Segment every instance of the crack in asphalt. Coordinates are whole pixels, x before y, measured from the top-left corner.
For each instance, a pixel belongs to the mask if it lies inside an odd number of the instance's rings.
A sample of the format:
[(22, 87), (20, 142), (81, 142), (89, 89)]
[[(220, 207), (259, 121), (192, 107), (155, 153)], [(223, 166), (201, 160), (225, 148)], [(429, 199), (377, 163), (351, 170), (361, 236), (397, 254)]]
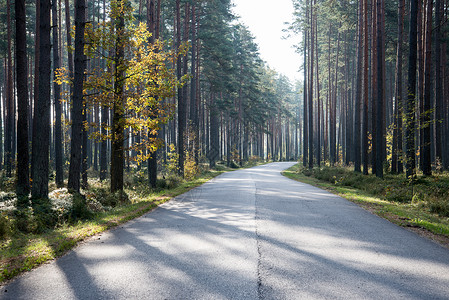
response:
[(254, 204), (255, 206), (255, 228), (256, 240), (258, 256), (257, 263), (257, 291), (258, 299), (263, 299), (262, 292), (262, 285), (261, 264), (261, 260), (262, 256), (261, 247), (261, 236), (258, 229), (259, 212), (258, 207), (258, 190), (257, 185), (250, 173), (250, 176), (254, 184), (255, 190), (255, 196), (254, 194), (255, 200)]

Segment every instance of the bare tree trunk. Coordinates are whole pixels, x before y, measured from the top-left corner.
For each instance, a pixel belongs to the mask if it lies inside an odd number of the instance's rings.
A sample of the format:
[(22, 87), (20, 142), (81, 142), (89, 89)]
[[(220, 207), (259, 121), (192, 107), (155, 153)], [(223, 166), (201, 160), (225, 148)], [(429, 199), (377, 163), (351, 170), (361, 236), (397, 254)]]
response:
[[(418, 47), (417, 51), (418, 61), (418, 99), (417, 108), (415, 107), (418, 125), (417, 132), (418, 138), (418, 148), (420, 153), (422, 153), (423, 141), (423, 133), (424, 127), (422, 123), (423, 122), (422, 118), (423, 114), (424, 100), (424, 57), (425, 45), (424, 47), (425, 39), (425, 6), (428, 0), (418, 0), (418, 26), (417, 30), (418, 40)], [(423, 169), (422, 168), (422, 156), (418, 156), (419, 162), (419, 168)]]
[[(101, 108), (101, 122), (102, 124), (100, 128), (101, 132), (102, 139), (100, 145), (100, 181), (106, 180), (108, 170), (107, 163), (107, 156), (108, 158), (107, 151), (108, 141), (104, 138), (107, 134), (107, 130), (109, 119), (109, 109), (106, 105)], [(106, 9), (106, 5), (105, 0), (103, 0), (103, 9)], [(105, 63), (103, 59), (102, 64), (102, 68), (105, 69)], [(105, 20), (105, 14), (103, 14), (103, 23)], [(108, 68), (108, 72), (112, 72), (109, 66)], [(106, 49), (102, 49), (103, 53)]]
[(68, 188), (78, 193), (80, 189), (80, 180), (82, 157), (83, 128), (82, 124), (83, 116), (83, 83), (85, 66), (84, 45), (85, 12), (85, 0), (75, 0), (75, 45), (74, 78), (72, 101), (72, 128), (71, 151), (68, 184)]
[(196, 17), (196, 1), (193, 1), (192, 4), (191, 29), (192, 35), (192, 40), (191, 63), (191, 77), (192, 75), (190, 86), (190, 118), (192, 125), (192, 129), (194, 133), (195, 137), (193, 149), (195, 150), (193, 154), (195, 158), (195, 161), (198, 165), (199, 159), (199, 141), (198, 120), (197, 97), (197, 80), (198, 80), (196, 71), (197, 67), (197, 62), (196, 58), (197, 52), (197, 41), (196, 34), (197, 30)]
[[(35, 62), (34, 69), (34, 82), (32, 108), (32, 112), (30, 112), (31, 117), (30, 122), (31, 132), (32, 138), (30, 139), (34, 140), (37, 133), (35, 129), (36, 127), (36, 119), (34, 118), (37, 104), (38, 100), (39, 90), (39, 61), (40, 51), (39, 47), (40, 33), (39, 26), (40, 28), (40, 17), (39, 19), (40, 11), (40, 0), (36, 0), (36, 12), (35, 17), (36, 15), (35, 34), (35, 47), (34, 64)], [(31, 181), (33, 181), (34, 172), (33, 167), (34, 169), (34, 156), (31, 152), (31, 169), (30, 171)]]
[(10, 9), (11, 5), (9, 0), (7, 0), (6, 6), (7, 14), (7, 51), (6, 92), (6, 116), (5, 123), (6, 127), (5, 134), (5, 159), (6, 177), (12, 177), (13, 153), (13, 140), (14, 114), (14, 104), (13, 81), (12, 58), (11, 41), (12, 43), (11, 30), (12, 25), (11, 22), (11, 16)]
[[(331, 101), (332, 89), (331, 64), (331, 39), (332, 25), (329, 25), (328, 40), (328, 91), (326, 97), (326, 105), (325, 126), (324, 147), (324, 160), (326, 161), (328, 157), (328, 153), (329, 143), (329, 128), (330, 118), (329, 120), (330, 114)], [(330, 152), (329, 154), (329, 159), (330, 157)]]
[(410, 0), (410, 20), (409, 47), (408, 70), (408, 100), (405, 107), (406, 133), (406, 175), (408, 179), (416, 174), (415, 166), (415, 104), (416, 82), (417, 45), (417, 30), (418, 0)]
[[(154, 43), (155, 39), (156, 39), (155, 34), (156, 29), (155, 4), (154, 0), (147, 0), (147, 25), (148, 29), (151, 34), (150, 38), (149, 43)], [(150, 187), (155, 188), (157, 181), (157, 150), (152, 153), (150, 158), (148, 160), (148, 169), (149, 183)], [(152, 140), (156, 139), (158, 134), (150, 130), (148, 134), (148, 139)], [(152, 108), (153, 114), (157, 117), (157, 112)]]
[[(304, 104), (303, 111), (304, 115), (303, 120), (303, 128), (304, 132), (303, 137), (303, 166), (306, 167), (308, 162), (308, 144), (309, 138), (308, 131), (308, 92), (309, 94), (308, 86), (308, 82), (309, 78), (308, 73), (309, 63), (308, 65), (307, 60), (308, 38), (309, 38), (307, 28), (304, 31), (304, 100)], [(306, 19), (308, 22), (308, 16), (309, 12), (308, 7), (308, 0), (306, 0)], [(272, 152), (272, 158), (274, 158)], [(272, 147), (273, 149), (273, 142)]]
[(317, 121), (318, 119), (317, 126), (317, 141), (316, 158), (318, 167), (320, 167), (321, 163), (321, 126), (320, 122), (321, 118), (321, 110), (320, 89), (319, 73), (318, 46), (318, 33), (317, 16), (315, 16), (315, 30), (316, 34), (315, 36), (316, 58), (316, 79), (317, 101)]
[(18, 148), (17, 159), (17, 177), (16, 192), (18, 196), (28, 196), (30, 191), (29, 170), (29, 157), (28, 124), (28, 94), (26, 41), (26, 23), (25, 0), (15, 0), (16, 34), (16, 76), (17, 86), (18, 108), (17, 137), (17, 144)]
[(336, 58), (335, 67), (335, 84), (332, 97), (331, 98), (331, 108), (330, 115), (331, 113), (330, 128), (330, 143), (331, 163), (333, 164), (337, 162), (338, 160), (337, 137), (336, 135), (337, 133), (336, 123), (337, 113), (337, 101), (338, 79), (339, 54), (340, 46), (340, 33), (338, 33), (337, 38)]
[[(54, 82), (53, 89), (54, 87), (54, 96), (55, 118), (54, 138), (55, 156), (55, 167), (56, 173), (55, 180), (57, 187), (62, 187), (63, 183), (63, 164), (62, 160), (63, 155), (62, 138), (62, 115), (61, 104), (60, 99), (61, 89), (60, 85)], [(52, 10), (53, 32), (53, 58), (54, 74), (57, 72), (55, 71), (60, 68), (59, 45), (58, 36), (58, 27), (55, 25), (58, 23), (57, 16), (57, 4), (56, 0), (52, 0)]]
[[(125, 108), (124, 89), (124, 79), (125, 73), (123, 69), (124, 51), (125, 46), (123, 42), (121, 33), (125, 27), (124, 17), (122, 13), (117, 17), (116, 24), (116, 28), (117, 38), (115, 50), (114, 90), (115, 97), (112, 110), (113, 113), (112, 118), (112, 130), (111, 153), (111, 192), (122, 191), (124, 182), (123, 174), (124, 172), (124, 141), (125, 137), (124, 126), (124, 112)], [(124, 5), (124, 0), (122, 0), (122, 5)]]
[(216, 161), (218, 160), (219, 156), (219, 131), (218, 112), (216, 106), (214, 102), (214, 94), (211, 90), (210, 112), (210, 132), (209, 155), (210, 167), (215, 167)]
[(442, 69), (441, 60), (442, 53), (441, 52), (441, 42), (442, 38), (441, 33), (441, 26), (443, 25), (441, 19), (442, 15), (442, 11), (441, 0), (436, 0), (435, 5), (436, 26), (435, 29), (435, 110), (435, 143), (434, 141), (435, 149), (435, 160), (440, 163), (442, 162), (442, 151), (443, 139), (442, 134), (443, 130), (443, 100), (442, 96), (443, 90), (442, 84), (443, 78), (441, 70)]
[(376, 151), (376, 177), (383, 178), (383, 143), (384, 103), (384, 72), (383, 68), (384, 64), (383, 49), (382, 51), (383, 43), (383, 30), (382, 26), (383, 11), (382, 0), (377, 0), (377, 58), (377, 100), (376, 107), (377, 111), (376, 115), (376, 145), (375, 143)]
[(310, 13), (311, 34), (310, 43), (310, 62), (309, 67), (310, 71), (309, 86), (308, 91), (309, 89), (308, 98), (308, 120), (309, 148), (309, 152), (308, 165), (309, 169), (313, 169), (313, 143), (314, 145), (313, 138), (313, 89), (314, 67), (313, 61), (314, 59), (314, 44), (315, 40), (314, 35), (314, 19), (313, 15), (314, 5), (311, 4)]
[(423, 121), (422, 124), (424, 126), (423, 133), (422, 161), (422, 170), (424, 175), (431, 175), (431, 133), (430, 131), (431, 127), (430, 121), (431, 111), (430, 113), (431, 105), (431, 55), (432, 33), (432, 18), (433, 0), (427, 0), (426, 21), (425, 49), (425, 53), (424, 90), (424, 108), (423, 114), (421, 117)]
[(368, 59), (368, 0), (363, 0), (363, 17), (364, 29), (363, 40), (364, 38), (363, 46), (364, 44), (363, 51), (364, 51), (363, 58), (363, 113), (362, 136), (362, 156), (363, 170), (363, 174), (367, 175), (369, 166), (368, 157), (368, 109), (368, 69), (369, 71)]
[[(178, 163), (179, 171), (180, 176), (184, 177), (184, 164), (185, 158), (184, 147), (186, 120), (186, 99), (183, 98), (183, 89), (178, 87), (178, 151), (179, 159)], [(176, 0), (176, 47), (179, 47), (181, 44), (181, 29), (180, 4), (180, 0)], [(177, 76), (179, 80), (182, 75), (182, 67), (181, 56), (178, 56), (177, 65)]]
[(377, 132), (377, 123), (378, 115), (377, 117), (378, 85), (377, 81), (378, 79), (378, 63), (381, 63), (378, 60), (379, 55), (378, 51), (377, 42), (377, 38), (378, 30), (377, 32), (378, 13), (376, 5), (378, 0), (373, 0), (371, 6), (372, 7), (371, 12), (372, 19), (371, 20), (372, 29), (371, 50), (371, 76), (372, 74), (371, 83), (371, 137), (372, 135), (371, 144), (371, 160), (372, 174), (377, 174), (377, 142), (377, 134), (382, 134)]
[(396, 70), (396, 81), (394, 115), (394, 131), (393, 138), (392, 161), (392, 173), (403, 173), (402, 158), (402, 108), (403, 104), (402, 93), (402, 77), (403, 35), (403, 25), (405, 5), (405, 0), (398, 0), (398, 38), (397, 47)]
[(39, 43), (39, 91), (38, 100), (35, 107), (34, 117), (36, 126), (34, 132), (32, 144), (33, 168), (32, 198), (36, 199), (48, 197), (49, 150), (50, 142), (50, 95), (51, 53), (50, 32), (51, 28), (50, 23), (50, 9), (51, 7), (50, 0), (40, 0), (39, 31), (40, 36)]
[[(1, 82), (4, 84), (0, 84), (0, 124), (2, 124), (4, 119), (4, 115), (5, 107), (4, 102), (1, 100), (5, 98), (4, 95), (5, 86), (6, 79), (1, 76)], [(0, 142), (0, 172), (3, 168), (3, 144), (4, 143)], [(0, 63), (0, 75), (4, 75), (5, 75), (4, 72), (3, 63)], [(4, 129), (0, 128), (0, 141), (3, 141), (3, 130)]]

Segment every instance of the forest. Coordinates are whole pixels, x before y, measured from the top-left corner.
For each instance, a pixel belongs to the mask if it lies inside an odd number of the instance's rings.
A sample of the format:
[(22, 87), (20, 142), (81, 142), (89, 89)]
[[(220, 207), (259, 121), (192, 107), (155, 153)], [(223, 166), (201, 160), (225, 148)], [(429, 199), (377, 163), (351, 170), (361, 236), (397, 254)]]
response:
[(395, 1), (369, 0), (353, 1), (295, 1), (295, 18), (290, 27), (291, 31), (304, 37), (302, 44), (298, 49), (304, 53), (304, 75), (305, 81), (302, 105), (303, 127), (303, 165), (310, 167), (326, 163), (352, 165), (355, 172), (371, 173), (382, 179), (385, 172), (398, 173), (406, 172), (406, 177), (412, 179), (417, 173), (427, 175), (447, 169), (449, 165), (448, 136), (448, 92), (449, 85), (447, 67), (447, 2), (438, 0), (410, 1), (401, 0)]
[(145, 172), (148, 187), (156, 188), (158, 175), (193, 178), (204, 164), (214, 167), (221, 160), (228, 166), (238, 166), (250, 160), (271, 159), (297, 159), (299, 127), (297, 109), (299, 85), (295, 87), (286, 77), (269, 68), (259, 57), (258, 48), (249, 30), (232, 14), (230, 1), (160, 1), (60, 1), (28, 3), (15, 1), (13, 10), (10, 1), (2, 1), (2, 29), (1, 112), (0, 151), (3, 189), (14, 184), (17, 195), (28, 204), (29, 192), (32, 200), (48, 198), (50, 182), (76, 193), (88, 188), (90, 179), (107, 180), (111, 194), (124, 190), (124, 173)]
[[(358, 176), (374, 175), (382, 181), (388, 175), (400, 176), (400, 184), (412, 190), (423, 180), (437, 181), (449, 168), (449, 74), (447, 58), (448, 1), (438, 0), (292, 0), (294, 11), (291, 20), (286, 20), (286, 35), (297, 42), (296, 52), (303, 54), (302, 80), (295, 82), (273, 69), (262, 59), (254, 37), (248, 28), (233, 12), (231, 0), (35, 0), (0, 0), (0, 237), (42, 232), (84, 219), (125, 203), (134, 203), (139, 196), (132, 195), (136, 189), (144, 196), (193, 180), (212, 170), (241, 167), (270, 161), (299, 161), (304, 171), (343, 168)], [(449, 215), (448, 184), (439, 188), (432, 197), (442, 198), (438, 212)]]

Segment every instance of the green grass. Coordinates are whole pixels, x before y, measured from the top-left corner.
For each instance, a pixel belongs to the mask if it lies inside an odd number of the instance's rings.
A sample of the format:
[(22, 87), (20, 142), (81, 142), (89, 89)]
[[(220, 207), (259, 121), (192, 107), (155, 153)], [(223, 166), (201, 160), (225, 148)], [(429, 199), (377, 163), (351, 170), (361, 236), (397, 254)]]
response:
[(437, 174), (433, 176), (419, 178), (412, 187), (403, 175), (385, 175), (384, 179), (379, 179), (372, 175), (364, 175), (353, 172), (350, 168), (336, 167), (315, 168), (311, 170), (305, 169), (299, 165), (295, 165), (282, 173), (289, 178), (319, 187), (339, 195), (400, 226), (411, 228), (421, 234), (438, 241), (444, 245), (449, 246), (449, 174)]
[[(93, 213), (90, 218), (71, 221), (64, 221), (53, 228), (49, 228), (38, 233), (25, 233), (14, 228), (15, 220), (3, 213), (0, 221), (9, 225), (7, 232), (0, 241), (0, 284), (23, 272), (30, 270), (47, 261), (59, 257), (75, 246), (81, 241), (140, 216), (178, 195), (186, 192), (231, 169), (220, 165), (218, 170), (209, 170), (204, 172), (196, 178), (190, 181), (180, 181), (175, 187), (152, 190), (141, 184), (136, 186), (132, 181), (137, 179), (130, 179), (125, 190), (129, 198), (129, 202), (100, 212)], [(90, 189), (85, 191), (86, 197), (91, 197), (94, 190), (107, 190), (107, 184), (92, 180)]]

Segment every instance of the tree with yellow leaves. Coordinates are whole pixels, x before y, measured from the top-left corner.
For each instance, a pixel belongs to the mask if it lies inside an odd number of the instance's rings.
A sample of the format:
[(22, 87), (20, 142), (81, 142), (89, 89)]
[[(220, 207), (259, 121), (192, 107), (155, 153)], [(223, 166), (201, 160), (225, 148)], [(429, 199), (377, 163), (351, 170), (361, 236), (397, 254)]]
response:
[[(94, 28), (87, 23), (85, 34), (85, 53), (91, 60), (98, 59), (104, 60), (107, 66), (103, 69), (93, 69), (87, 75), (83, 86), (84, 90), (84, 106), (89, 107), (95, 104), (112, 109), (112, 123), (110, 127), (106, 123), (96, 124), (85, 124), (85, 126), (102, 126), (107, 128), (107, 134), (97, 133), (90, 138), (111, 139), (111, 192), (123, 191), (124, 154), (126, 150), (135, 150), (138, 154), (135, 159), (139, 163), (146, 160), (154, 153), (160, 143), (156, 138), (149, 139), (147, 133), (139, 143), (131, 145), (128, 149), (125, 149), (125, 139), (130, 137), (127, 130), (134, 132), (150, 132), (157, 131), (161, 125), (167, 122), (172, 115), (174, 110), (170, 105), (163, 103), (163, 99), (174, 96), (176, 88), (182, 85), (184, 78), (177, 80), (173, 67), (178, 55), (184, 55), (187, 50), (187, 45), (181, 45), (179, 49), (167, 50), (167, 42), (156, 40), (150, 44), (151, 34), (144, 23), (136, 23), (132, 13), (132, 8), (126, 0), (116, 0), (111, 2), (109, 17), (105, 22), (101, 22)], [(59, 75), (60, 80), (65, 76)]]

